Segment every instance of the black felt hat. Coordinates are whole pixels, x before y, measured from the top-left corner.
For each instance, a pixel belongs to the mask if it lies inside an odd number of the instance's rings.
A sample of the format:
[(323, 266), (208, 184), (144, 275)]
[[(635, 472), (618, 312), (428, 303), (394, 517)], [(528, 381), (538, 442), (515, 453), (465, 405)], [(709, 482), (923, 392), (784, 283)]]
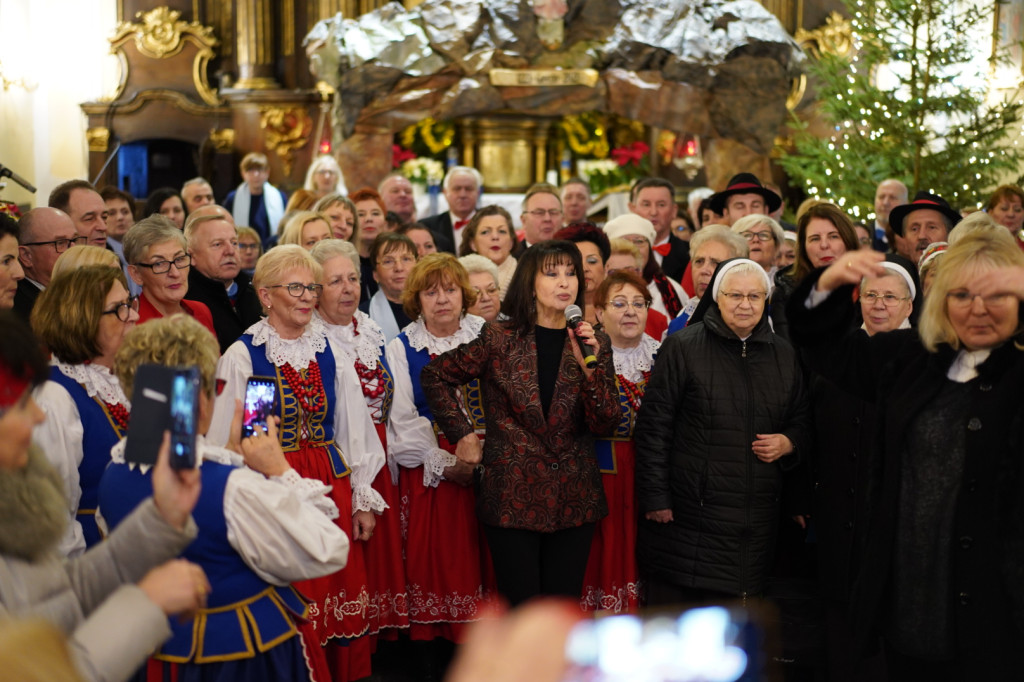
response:
[(919, 191), (912, 202), (897, 206), (891, 210), (889, 217), (889, 225), (896, 235), (903, 236), (903, 222), (907, 215), (917, 210), (927, 209), (937, 211), (951, 220), (954, 226), (962, 219), (961, 215), (950, 207), (949, 203), (940, 196), (923, 191)]
[(769, 213), (780, 208), (782, 202), (781, 197), (771, 190), (764, 187), (761, 182), (753, 173), (741, 173), (734, 176), (729, 182), (726, 189), (711, 196), (710, 201), (710, 207), (717, 215), (722, 215), (726, 205), (727, 198), (735, 194), (758, 194), (763, 197)]

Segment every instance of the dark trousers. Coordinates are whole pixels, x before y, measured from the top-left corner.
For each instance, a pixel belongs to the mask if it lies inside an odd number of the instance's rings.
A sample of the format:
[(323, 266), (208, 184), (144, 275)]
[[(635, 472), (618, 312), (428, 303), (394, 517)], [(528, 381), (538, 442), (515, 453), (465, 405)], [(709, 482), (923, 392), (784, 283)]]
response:
[(645, 578), (646, 588), (646, 604), (652, 607), (662, 606), (726, 604), (740, 601), (738, 596), (716, 591), (684, 587), (661, 581), (657, 579)]
[(484, 525), (484, 531), (492, 558), (499, 593), (514, 607), (538, 595), (563, 596), (579, 600), (596, 524), (588, 523), (580, 526), (551, 532), (541, 532)]

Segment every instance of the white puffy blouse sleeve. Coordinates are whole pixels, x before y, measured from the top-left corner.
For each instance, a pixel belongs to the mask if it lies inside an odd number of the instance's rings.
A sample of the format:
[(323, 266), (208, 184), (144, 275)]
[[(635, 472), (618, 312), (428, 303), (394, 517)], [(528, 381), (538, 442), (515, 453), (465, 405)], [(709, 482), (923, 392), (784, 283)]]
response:
[(430, 421), (418, 413), (413, 396), (413, 386), (404, 344), (397, 338), (389, 342), (386, 348), (387, 361), (392, 373), (394, 382), (394, 395), (388, 425), (388, 445), (389, 455), (399, 465), (410, 469), (423, 465), (425, 486), (435, 487), (443, 478), (443, 469), (458, 463), (457, 457), (437, 446), (437, 439)]
[(34, 428), (32, 438), (45, 454), (50, 463), (55, 467), (63, 482), (68, 511), (69, 524), (57, 548), (63, 556), (72, 557), (82, 554), (86, 548), (82, 526), (76, 519), (81, 497), (81, 487), (78, 469), (84, 457), (82, 444), (84, 435), (84, 430), (76, 404), (66, 389), (58, 383), (47, 380), (35, 391), (34, 399), (46, 416), (45, 420)]
[(349, 537), (331, 520), (339, 515), (337, 508), (326, 495), (330, 489), (319, 481), (303, 478), (293, 468), (281, 477), (267, 478), (255, 471), (242, 466), (231, 473), (225, 487), (224, 504), (228, 541), (251, 569), (267, 582), (278, 585), (331, 574), (345, 567), (349, 550)]
[(237, 341), (228, 348), (218, 362), (216, 373), (217, 381), (224, 384), (219, 394), (215, 399), (212, 421), (206, 437), (209, 444), (224, 447), (230, 439), (230, 431), (235, 409), (235, 400), (244, 401), (247, 382), (252, 373), (252, 361), (247, 348), (243, 342)]
[(341, 354), (334, 346), (330, 346), (335, 359), (336, 371), (334, 384), (335, 394), (334, 432), (336, 442), (343, 452), (347, 464), (351, 467), (352, 511), (372, 511), (379, 514), (388, 507), (382, 496), (372, 488), (373, 481), (385, 463), (385, 453), (362, 393), (361, 384), (350, 359)]

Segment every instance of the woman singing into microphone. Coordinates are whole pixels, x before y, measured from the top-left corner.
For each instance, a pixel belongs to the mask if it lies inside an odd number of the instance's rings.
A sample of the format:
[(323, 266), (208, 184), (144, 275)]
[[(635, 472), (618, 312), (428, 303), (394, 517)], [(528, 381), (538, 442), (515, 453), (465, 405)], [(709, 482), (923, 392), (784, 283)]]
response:
[[(610, 435), (619, 421), (619, 407), (609, 338), (583, 321), (573, 330), (566, 325), (566, 307), (583, 304), (584, 285), (580, 252), (572, 242), (553, 240), (534, 245), (522, 255), (501, 308), (508, 320), (486, 324), (476, 339), (436, 358), (423, 371), (420, 379), (435, 418), (463, 462), (485, 465), (479, 481), (477, 508), (492, 557), (499, 591), (514, 606), (542, 593), (579, 599), (595, 523), (608, 513), (593, 444), (594, 436)], [(468, 417), (460, 409), (459, 390), (474, 377), (480, 379), (486, 413), (486, 443), (482, 447)], [(597, 355), (596, 367), (586, 368), (584, 355)]]

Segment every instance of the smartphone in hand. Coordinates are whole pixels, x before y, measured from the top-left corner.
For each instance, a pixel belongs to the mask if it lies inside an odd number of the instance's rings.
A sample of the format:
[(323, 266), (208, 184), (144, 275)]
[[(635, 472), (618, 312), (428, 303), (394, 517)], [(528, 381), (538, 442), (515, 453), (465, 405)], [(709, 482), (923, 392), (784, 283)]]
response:
[(242, 438), (251, 437), (258, 429), (262, 432), (266, 432), (268, 419), (274, 414), (277, 403), (277, 397), (278, 384), (274, 377), (252, 376), (247, 381), (242, 424)]
[(132, 414), (126, 440), (125, 461), (154, 466), (165, 430), (171, 432), (171, 466), (179, 469), (195, 467), (199, 403), (199, 375), (197, 367), (170, 367), (145, 363), (136, 370), (132, 399)]

